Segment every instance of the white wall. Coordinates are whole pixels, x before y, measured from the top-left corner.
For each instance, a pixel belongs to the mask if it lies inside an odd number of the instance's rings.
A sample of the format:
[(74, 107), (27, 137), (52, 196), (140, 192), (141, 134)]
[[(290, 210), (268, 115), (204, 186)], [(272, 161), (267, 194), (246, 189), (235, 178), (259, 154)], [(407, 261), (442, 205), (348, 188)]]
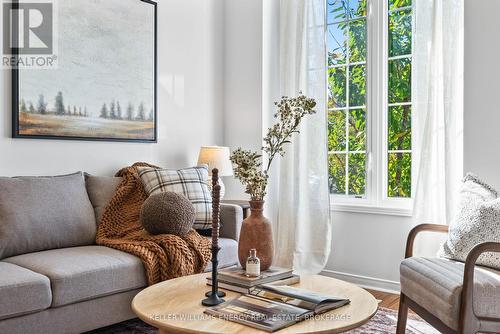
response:
[(196, 163), (198, 151), (201, 145), (221, 144), (223, 136), (221, 128), (223, 85), (222, 52), (223, 0), (160, 0), (158, 6), (158, 71), (159, 141), (155, 144), (37, 140), (11, 138), (11, 105), (10, 72), (6, 70), (0, 71), (0, 92), (3, 122), (0, 127), (0, 175), (47, 175), (84, 170), (91, 173), (111, 175), (121, 167), (136, 161), (151, 162), (173, 167), (182, 167)]
[(407, 217), (384, 215), (341, 212), (332, 212), (333, 233), (332, 238), (332, 252), (325, 269), (335, 276), (347, 274), (344, 278), (354, 280), (359, 276), (371, 278), (361, 283), (368, 284), (384, 289), (397, 290), (399, 279), (399, 264), (404, 257), (406, 237), (413, 224), (411, 218)]
[[(245, 149), (260, 150), (262, 143), (262, 100), (263, 96), (262, 75), (262, 11), (263, 5), (262, 0), (225, 0), (224, 18), (225, 22), (224, 35), (224, 90), (225, 94), (224, 101), (224, 145), (234, 149), (241, 147)], [(225, 178), (226, 198), (246, 198), (240, 183), (233, 178)]]
[(500, 143), (500, 111), (498, 105), (498, 100), (500, 88), (500, 65), (499, 61), (500, 43), (498, 36), (500, 29), (500, 22), (496, 16), (500, 9), (500, 2), (496, 0), (465, 0), (465, 11), (465, 104), (464, 154), (465, 158), (464, 165), (465, 170), (474, 172), (486, 181), (491, 183), (500, 189), (500, 152), (498, 148)]

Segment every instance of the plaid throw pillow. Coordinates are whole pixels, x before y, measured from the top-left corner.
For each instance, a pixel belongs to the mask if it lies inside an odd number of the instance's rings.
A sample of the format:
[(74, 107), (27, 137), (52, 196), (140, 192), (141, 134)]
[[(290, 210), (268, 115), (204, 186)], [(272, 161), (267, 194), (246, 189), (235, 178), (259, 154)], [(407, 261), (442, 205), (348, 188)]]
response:
[(177, 170), (173, 170), (158, 168), (143, 167), (138, 169), (142, 182), (147, 193), (151, 195), (163, 192), (173, 192), (184, 195), (193, 205), (195, 209), (195, 221), (193, 227), (199, 230), (203, 230), (211, 228), (212, 220), (212, 214), (211, 210), (212, 200), (210, 191), (208, 185), (209, 174), (208, 173), (208, 166), (202, 166)]

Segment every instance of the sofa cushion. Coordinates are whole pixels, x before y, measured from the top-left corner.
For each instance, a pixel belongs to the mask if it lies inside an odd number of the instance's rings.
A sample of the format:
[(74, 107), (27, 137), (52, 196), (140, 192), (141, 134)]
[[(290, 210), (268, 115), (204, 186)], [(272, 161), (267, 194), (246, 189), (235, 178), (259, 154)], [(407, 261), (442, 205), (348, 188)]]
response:
[(146, 286), (145, 272), (141, 260), (133, 255), (103, 246), (85, 246), (83, 247), (66, 248), (22, 255), (5, 259), (5, 262), (13, 263), (44, 275), (50, 279), (52, 290), (52, 306), (55, 307), (138, 288)]
[(105, 209), (109, 203), (122, 179), (121, 177), (116, 177), (96, 176), (86, 175), (86, 186), (89, 197), (95, 212), (95, 216), (97, 224), (99, 224)]
[(49, 308), (51, 304), (52, 298), (49, 279), (47, 277), (29, 270), (10, 263), (0, 262), (0, 320), (34, 312)]
[[(219, 245), (221, 249), (218, 254), (218, 268), (223, 268), (232, 266), (238, 264), (238, 244), (235, 240), (227, 238), (219, 238)], [(213, 263), (209, 262), (206, 267), (205, 272), (212, 271), (212, 264)]]
[[(408, 258), (401, 263), (400, 269), (401, 291), (408, 297), (443, 321), (448, 326), (453, 329), (457, 328), (463, 279), (464, 263), (438, 258)], [(500, 271), (483, 267), (476, 267), (474, 281), (474, 311), (478, 316), (487, 317), (497, 317), (500, 313)]]
[(48, 177), (0, 177), (0, 259), (11, 256), (50, 249), (95, 244), (96, 225), (93, 208), (86, 191), (83, 174), (79, 172), (71, 175)]
[(241, 206), (224, 203), (220, 203), (220, 236), (238, 241), (239, 239), (240, 232), (243, 219), (243, 210)]
[(138, 167), (139, 174), (145, 190), (149, 196), (164, 192), (173, 192), (184, 195), (193, 205), (195, 209), (195, 219), (193, 227), (198, 230), (203, 230), (211, 228), (212, 220), (212, 198), (209, 186), (209, 174), (207, 164), (202, 166), (173, 170), (161, 168)]

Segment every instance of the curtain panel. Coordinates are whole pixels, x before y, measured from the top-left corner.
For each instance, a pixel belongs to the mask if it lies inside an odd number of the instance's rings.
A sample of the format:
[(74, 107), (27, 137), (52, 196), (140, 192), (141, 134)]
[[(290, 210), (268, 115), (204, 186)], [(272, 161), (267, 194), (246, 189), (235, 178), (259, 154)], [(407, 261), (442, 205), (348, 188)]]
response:
[(280, 0), (280, 42), (279, 55), (280, 71), (279, 90), (281, 95), (296, 96), (301, 92), (317, 101), (316, 114), (305, 118), (298, 134), (294, 135), (292, 142), (287, 148), (285, 157), (280, 159), (278, 166), (271, 175), (271, 182), (277, 182), (278, 186), (273, 188), (277, 193), (267, 197), (275, 200), (269, 204), (277, 209), (277, 213), (273, 222), (276, 244), (276, 264), (287, 267), (292, 267), (296, 273), (319, 273), (324, 267), (330, 254), (331, 232), (328, 181), (327, 137), (326, 88), (325, 13), (325, 0)]

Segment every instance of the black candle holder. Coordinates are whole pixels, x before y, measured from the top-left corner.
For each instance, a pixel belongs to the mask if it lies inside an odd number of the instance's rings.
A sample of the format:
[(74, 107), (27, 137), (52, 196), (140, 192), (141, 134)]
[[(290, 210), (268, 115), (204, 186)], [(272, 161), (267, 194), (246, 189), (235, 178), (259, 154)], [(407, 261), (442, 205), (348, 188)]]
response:
[(220, 191), (221, 187), (218, 183), (218, 169), (212, 169), (212, 249), (211, 247), (212, 255), (212, 289), (204, 295), (208, 298), (202, 300), (202, 305), (207, 306), (215, 306), (226, 301), (220, 297), (226, 296), (224, 292), (218, 290), (218, 281), (217, 277), (218, 261), (218, 253), (220, 249), (218, 244), (219, 230), (220, 195)]

